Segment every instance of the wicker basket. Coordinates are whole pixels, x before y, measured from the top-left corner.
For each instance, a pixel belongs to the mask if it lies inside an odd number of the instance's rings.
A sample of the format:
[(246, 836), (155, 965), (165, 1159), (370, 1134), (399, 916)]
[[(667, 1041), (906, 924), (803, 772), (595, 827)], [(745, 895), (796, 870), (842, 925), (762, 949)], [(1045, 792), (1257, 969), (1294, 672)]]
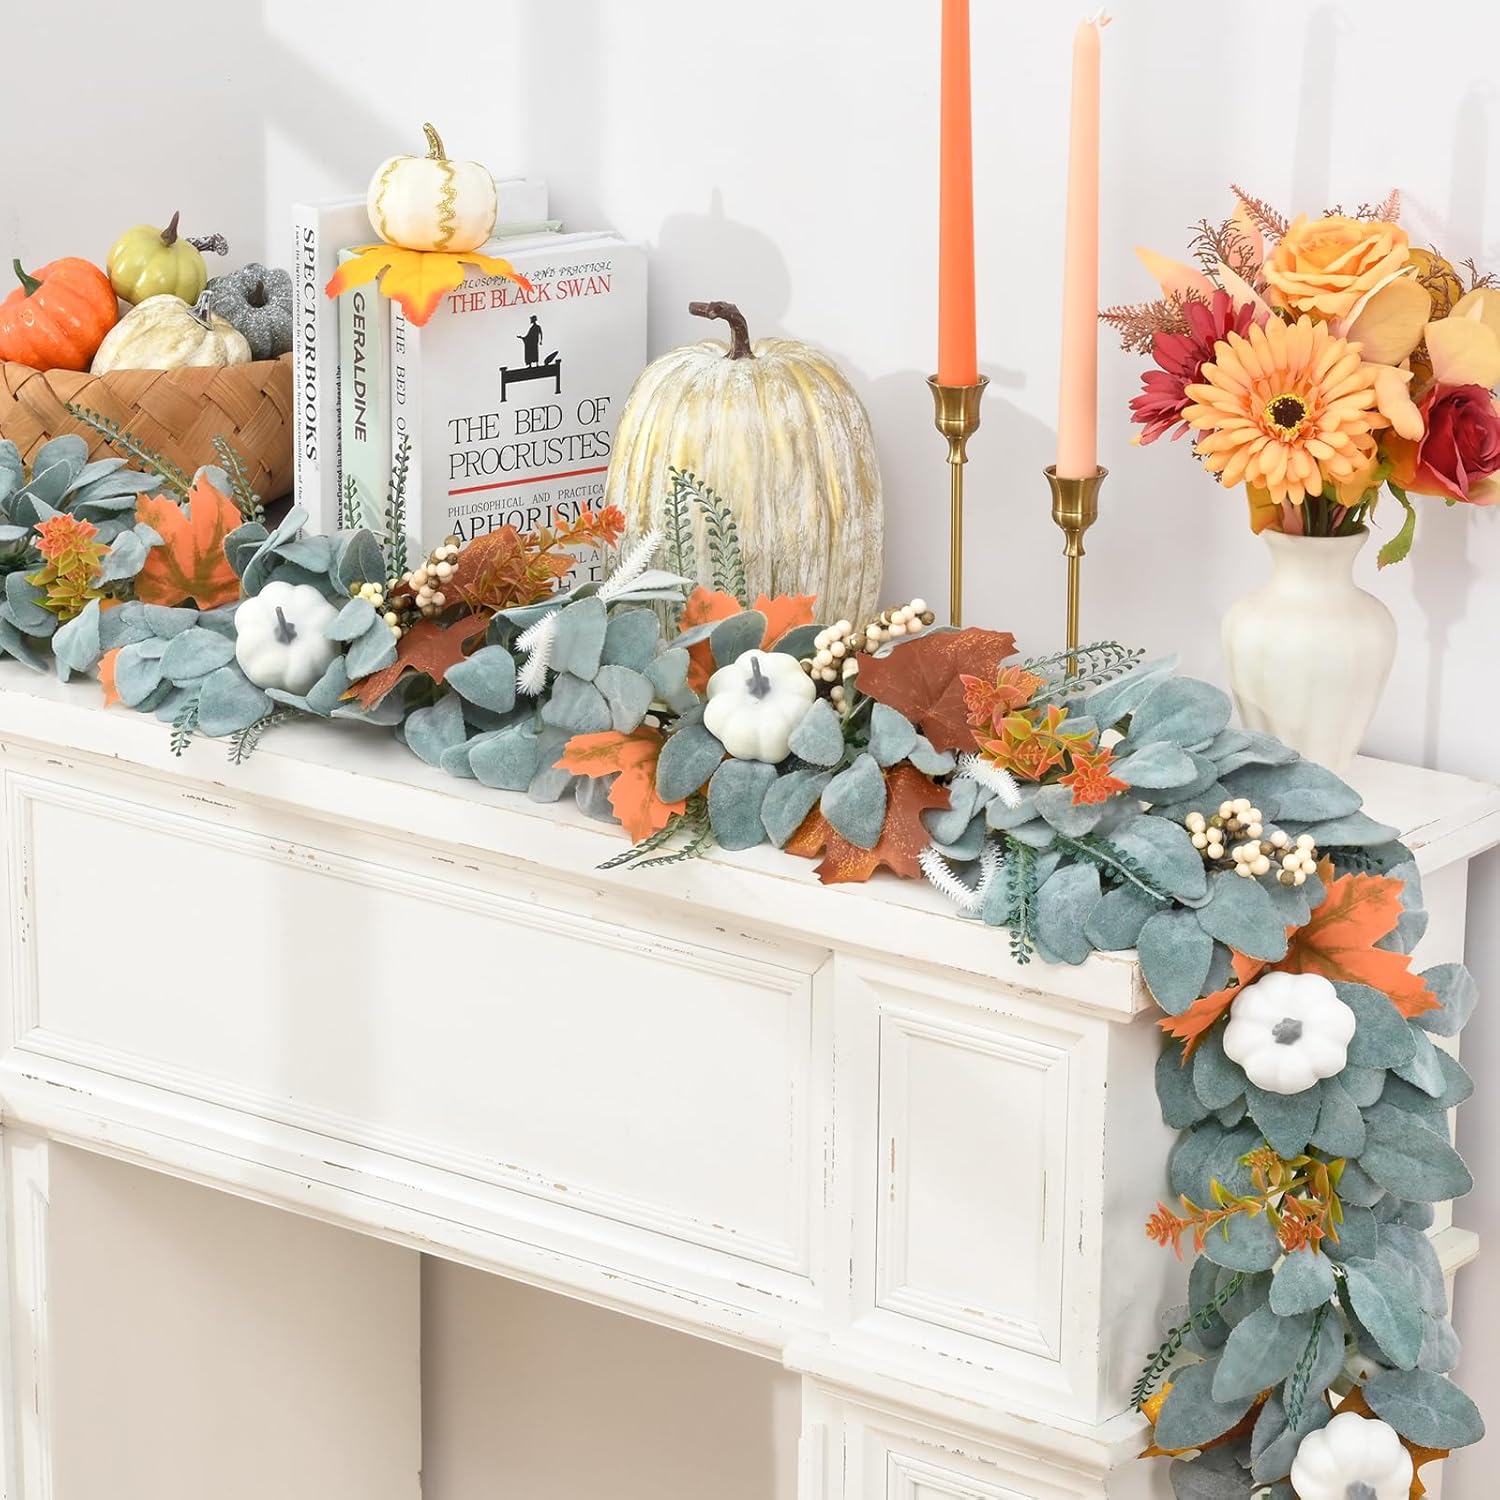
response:
[(288, 495), (293, 489), (293, 408), (291, 355), (278, 359), (224, 367), (118, 371), (99, 376), (63, 371), (41, 372), (15, 362), (0, 363), (0, 437), (13, 441), (27, 460), (48, 439), (75, 431), (89, 441), (91, 457), (125, 454), (67, 413), (66, 403), (76, 403), (103, 415), (190, 475), (201, 465), (219, 462), (212, 446), (215, 436), (225, 437), (241, 456), (253, 488), (267, 502)]

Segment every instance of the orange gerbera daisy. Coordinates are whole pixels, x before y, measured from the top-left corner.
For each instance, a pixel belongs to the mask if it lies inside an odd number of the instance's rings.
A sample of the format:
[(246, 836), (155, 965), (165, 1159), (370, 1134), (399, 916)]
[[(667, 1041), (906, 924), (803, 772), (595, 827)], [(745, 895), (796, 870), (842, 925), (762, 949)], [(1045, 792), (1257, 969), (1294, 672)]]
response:
[(1183, 419), (1203, 434), (1196, 446), (1207, 467), (1230, 486), (1245, 482), (1268, 492), (1274, 503), (1298, 503), (1354, 476), (1375, 454), (1373, 431), (1387, 424), (1377, 407), (1376, 384), (1381, 366), (1363, 362), (1359, 347), (1332, 334), (1327, 325), (1304, 316), (1289, 325), (1277, 319), (1250, 328), (1247, 336), (1231, 333), (1215, 346), (1214, 361), (1203, 366), (1203, 383), (1187, 386), (1185, 394), (1195, 403), (1184, 410)]

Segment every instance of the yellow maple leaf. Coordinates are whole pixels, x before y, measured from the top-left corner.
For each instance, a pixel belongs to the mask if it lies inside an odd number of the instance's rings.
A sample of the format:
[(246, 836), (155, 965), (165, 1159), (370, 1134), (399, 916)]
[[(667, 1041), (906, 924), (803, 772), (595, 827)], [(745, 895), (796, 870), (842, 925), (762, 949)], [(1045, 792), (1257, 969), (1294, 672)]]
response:
[(384, 243), (357, 247), (352, 258), (343, 263), (325, 287), (325, 294), (332, 299), (353, 288), (376, 281), (381, 294), (399, 303), (411, 323), (420, 326), (427, 322), (444, 296), (464, 283), (464, 267), (469, 264), (489, 275), (511, 280), (529, 292), (532, 284), (504, 259), (471, 251), (453, 253), (416, 251)]

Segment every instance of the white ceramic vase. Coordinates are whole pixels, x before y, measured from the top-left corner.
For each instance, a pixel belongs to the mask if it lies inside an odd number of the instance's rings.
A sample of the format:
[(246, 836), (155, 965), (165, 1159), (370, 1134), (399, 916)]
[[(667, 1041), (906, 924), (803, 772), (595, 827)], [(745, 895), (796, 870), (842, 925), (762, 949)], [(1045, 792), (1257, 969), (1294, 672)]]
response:
[(1382, 695), (1395, 656), (1396, 622), (1384, 604), (1353, 581), (1353, 563), (1369, 536), (1363, 531), (1340, 537), (1304, 537), (1269, 531), (1263, 533), (1274, 567), (1269, 582), (1232, 605), (1222, 621), (1222, 643), (1232, 688), (1244, 727), (1271, 733), (1313, 761), (1342, 774), (1357, 751)]

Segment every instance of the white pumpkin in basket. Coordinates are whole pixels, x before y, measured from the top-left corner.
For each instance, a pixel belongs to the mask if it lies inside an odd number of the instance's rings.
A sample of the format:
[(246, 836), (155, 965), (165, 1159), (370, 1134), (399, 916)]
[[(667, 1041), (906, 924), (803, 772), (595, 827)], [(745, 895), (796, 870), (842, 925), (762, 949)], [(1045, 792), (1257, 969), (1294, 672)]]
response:
[(489, 170), (477, 162), (448, 159), (437, 131), (430, 123), (423, 126), (429, 148), (426, 156), (397, 155), (378, 166), (367, 191), (367, 209), (373, 229), (388, 243), (417, 251), (456, 253), (476, 249), (492, 235), (498, 210), (495, 182)]
[[(603, 501), (624, 511), (632, 534), (664, 528), (671, 468), (689, 472), (718, 493), (735, 515), (751, 594), (816, 594), (821, 619), (867, 620), (878, 608), (883, 557), (881, 480), (867, 413), (852, 385), (828, 356), (804, 342), (771, 338), (751, 341), (745, 319), (733, 303), (690, 303), (690, 313), (728, 322), (732, 341), (707, 340), (672, 350), (648, 366), (637, 381), (620, 416)], [(702, 517), (694, 515), (700, 580), (708, 584), (710, 559)]]
[(97, 376), (120, 370), (166, 370), (191, 367), (221, 367), (250, 362), (251, 352), (247, 340), (226, 319), (210, 313), (205, 319), (177, 295), (167, 293), (146, 298), (127, 313), (104, 338), (91, 364), (91, 373)]

